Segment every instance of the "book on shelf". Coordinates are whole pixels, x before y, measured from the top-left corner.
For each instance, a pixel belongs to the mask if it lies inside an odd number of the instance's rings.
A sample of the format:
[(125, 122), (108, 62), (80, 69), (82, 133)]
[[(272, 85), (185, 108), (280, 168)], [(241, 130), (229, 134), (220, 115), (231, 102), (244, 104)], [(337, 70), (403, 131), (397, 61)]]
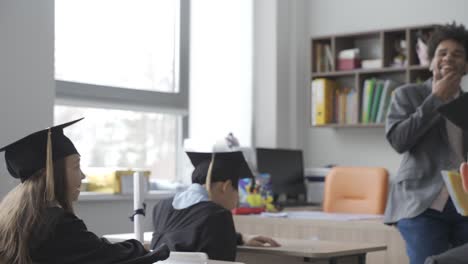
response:
[(459, 173), (455, 171), (442, 171), (442, 177), (444, 181), (446, 187), (453, 203), (458, 213), (464, 216), (468, 216), (468, 194), (463, 190), (463, 186), (461, 177)]
[(316, 72), (329, 72), (333, 70), (334, 68), (334, 62), (333, 55), (331, 49), (331, 45), (326, 43), (316, 43), (315, 46), (315, 57), (316, 55), (315, 62)]
[(366, 124), (370, 123), (370, 113), (372, 105), (372, 101), (374, 90), (376, 80), (377, 79), (373, 78), (371, 79), (367, 79), (364, 81), (362, 101), (362, 116), (362, 123)]
[(312, 126), (323, 125), (332, 123), (341, 124), (357, 124), (360, 122), (363, 124), (384, 123), (388, 109), (393, 91), (401, 84), (393, 80), (387, 80), (371, 78), (365, 80), (362, 89), (362, 96), (361, 105), (359, 105), (360, 100), (358, 92), (359, 90), (352, 87), (344, 86), (340, 87), (337, 82), (331, 79), (323, 78), (316, 78), (311, 83), (311, 110)]
[(323, 47), (325, 47), (326, 61), (327, 71), (332, 71), (334, 68), (334, 61), (331, 49), (331, 45), (327, 44)]
[(322, 44), (320, 43), (316, 43), (315, 46), (315, 60), (316, 72), (321, 72), (323, 71), (322, 50)]
[(383, 80), (372, 78), (364, 80), (362, 91), (361, 122), (365, 124), (374, 123), (384, 123), (388, 110), (390, 103), (391, 98), (393, 91), (401, 84), (393, 80)]
[(311, 86), (312, 92), (312, 96), (311, 100), (312, 104), (312, 125), (322, 125), (334, 122), (333, 121), (333, 105), (334, 95), (337, 85), (335, 81), (329, 79), (323, 78), (318, 78), (313, 80)]
[(373, 96), (371, 105), (369, 121), (371, 123), (376, 123), (376, 121), (377, 113), (380, 102), (382, 92), (384, 85), (384, 81), (382, 80), (376, 80)]
[(348, 123), (348, 121), (346, 117), (347, 109), (348, 109), (347, 105), (348, 105), (347, 99), (350, 89), (346, 87), (342, 87), (344, 88), (337, 88), (335, 91), (335, 97), (334, 102), (335, 100), (334, 111), (334, 122), (338, 124), (344, 124)]
[(385, 122), (387, 111), (388, 113), (389, 106), (391, 99), (391, 94), (392, 96), (394, 90), (401, 84), (397, 82), (389, 79), (385, 80), (380, 101), (380, 104), (378, 109), (376, 121), (377, 123), (381, 123)]
[(347, 106), (346, 115), (346, 123), (349, 124), (355, 124), (359, 123), (358, 102), (359, 98), (356, 89), (352, 88), (350, 88), (348, 93), (347, 95), (347, 99), (346, 108)]

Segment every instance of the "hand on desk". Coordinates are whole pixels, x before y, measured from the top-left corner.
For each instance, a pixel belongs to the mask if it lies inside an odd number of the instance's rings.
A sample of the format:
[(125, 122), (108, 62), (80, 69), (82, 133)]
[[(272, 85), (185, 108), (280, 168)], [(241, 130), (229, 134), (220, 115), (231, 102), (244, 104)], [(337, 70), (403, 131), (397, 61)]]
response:
[(244, 244), (245, 246), (260, 247), (278, 247), (281, 245), (280, 244), (271, 238), (263, 236), (254, 236), (250, 237), (246, 237), (246, 241), (245, 239)]
[(460, 169), (460, 173), (462, 180), (462, 185), (465, 192), (468, 192), (468, 163), (465, 162), (461, 164)]

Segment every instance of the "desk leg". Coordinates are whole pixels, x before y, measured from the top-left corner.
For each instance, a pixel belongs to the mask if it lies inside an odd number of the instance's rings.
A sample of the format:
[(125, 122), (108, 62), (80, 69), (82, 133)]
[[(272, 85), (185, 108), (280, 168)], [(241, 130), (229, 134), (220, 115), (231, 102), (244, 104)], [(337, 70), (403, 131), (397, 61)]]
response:
[[(347, 263), (351, 263), (366, 264), (366, 254), (364, 253), (365, 254), (360, 254), (353, 256), (351, 262), (349, 262), (349, 257), (351, 257), (352, 256), (340, 257), (333, 257), (328, 260), (328, 263), (331, 264), (339, 264), (343, 262), (341, 261), (345, 261)], [(347, 259), (348, 259), (348, 261), (344, 260)], [(357, 258), (357, 263), (356, 261)]]
[(358, 263), (361, 264), (365, 264), (366, 262), (366, 255), (365, 253), (363, 254), (358, 255)]

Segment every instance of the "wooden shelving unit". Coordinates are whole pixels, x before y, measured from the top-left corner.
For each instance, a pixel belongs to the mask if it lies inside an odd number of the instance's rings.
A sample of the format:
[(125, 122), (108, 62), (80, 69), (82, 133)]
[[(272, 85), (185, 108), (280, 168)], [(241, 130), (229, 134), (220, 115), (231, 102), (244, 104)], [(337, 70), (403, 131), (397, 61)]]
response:
[[(427, 65), (422, 65), (419, 61), (416, 49), (417, 35), (421, 33), (428, 36), (434, 29), (436, 25), (425, 25), (411, 27), (387, 29), (365, 32), (361, 32), (315, 37), (311, 39), (311, 75), (312, 81), (318, 78), (325, 78), (335, 81), (338, 85), (338, 89), (345, 87), (355, 90), (358, 98), (357, 109), (355, 109), (359, 115), (357, 124), (339, 123), (334, 123), (318, 125), (313, 124), (312, 119), (314, 115), (312, 109), (312, 94), (310, 86), (309, 88), (309, 120), (312, 127), (345, 128), (350, 127), (357, 128), (384, 127), (383, 123), (362, 123), (363, 88), (365, 80), (373, 78), (384, 80), (392, 80), (401, 84), (424, 81), (431, 76), (430, 72)], [(358, 68), (346, 70), (338, 70), (339, 60), (338, 56), (341, 51), (354, 48), (360, 49), (360, 60), (380, 59), (382, 64), (377, 68)], [(404, 55), (405, 63), (398, 64), (394, 64), (394, 59), (400, 54)], [(404, 43), (405, 49), (401, 50), (401, 43)]]

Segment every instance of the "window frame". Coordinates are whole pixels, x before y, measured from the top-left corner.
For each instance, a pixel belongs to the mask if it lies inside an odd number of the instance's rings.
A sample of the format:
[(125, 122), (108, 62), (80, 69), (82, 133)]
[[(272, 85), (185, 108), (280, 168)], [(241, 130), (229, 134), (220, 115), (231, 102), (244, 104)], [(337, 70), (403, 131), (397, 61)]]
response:
[(134, 89), (69, 81), (55, 80), (55, 100), (54, 105), (62, 105), (84, 107), (106, 108), (122, 110), (127, 110), (144, 112), (172, 114), (178, 116), (177, 121), (176, 163), (176, 181), (181, 181), (183, 176), (180, 167), (183, 149), (182, 146), (183, 139), (188, 137), (189, 99), (190, 31), (190, 0), (180, 0), (179, 32), (178, 51), (178, 55), (176, 52), (176, 78), (177, 92), (164, 92)]

